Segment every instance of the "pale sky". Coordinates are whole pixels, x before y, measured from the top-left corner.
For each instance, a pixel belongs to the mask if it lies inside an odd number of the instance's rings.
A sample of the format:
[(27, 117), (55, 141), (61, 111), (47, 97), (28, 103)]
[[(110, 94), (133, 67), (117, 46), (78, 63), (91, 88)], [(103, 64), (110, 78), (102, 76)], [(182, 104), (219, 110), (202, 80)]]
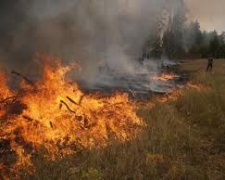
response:
[(188, 8), (190, 12), (190, 17), (195, 20), (195, 19), (199, 20), (202, 29), (205, 30), (209, 31), (216, 30), (221, 33), (223, 31), (225, 31), (225, 0), (184, 0), (187, 2)]

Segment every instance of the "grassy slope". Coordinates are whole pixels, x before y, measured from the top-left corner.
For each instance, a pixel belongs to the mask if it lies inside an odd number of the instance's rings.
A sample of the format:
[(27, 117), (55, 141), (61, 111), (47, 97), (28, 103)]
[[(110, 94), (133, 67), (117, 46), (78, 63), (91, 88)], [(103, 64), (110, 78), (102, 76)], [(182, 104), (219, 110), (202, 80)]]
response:
[[(139, 137), (131, 142), (124, 144), (113, 143), (104, 149), (95, 149), (88, 151), (81, 151), (78, 155), (69, 157), (56, 162), (48, 162), (38, 158), (35, 162), (37, 167), (34, 179), (192, 179), (225, 179), (225, 60), (219, 60), (215, 62), (215, 69), (213, 73), (205, 73), (205, 62), (201, 60), (187, 61), (181, 66), (182, 70), (189, 71), (192, 81), (206, 85), (208, 88), (198, 91), (194, 89), (189, 89), (183, 90), (183, 96), (179, 97), (176, 101), (170, 101), (163, 104), (158, 104), (153, 108), (149, 108), (148, 105), (139, 107), (138, 114), (145, 120), (148, 125)], [(32, 178), (24, 174), (22, 178)]]

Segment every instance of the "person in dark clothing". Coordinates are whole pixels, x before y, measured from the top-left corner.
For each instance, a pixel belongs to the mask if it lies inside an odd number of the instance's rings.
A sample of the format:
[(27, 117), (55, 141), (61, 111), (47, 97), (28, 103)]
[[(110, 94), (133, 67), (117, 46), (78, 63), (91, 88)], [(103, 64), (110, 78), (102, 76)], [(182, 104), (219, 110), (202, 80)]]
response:
[(209, 58), (208, 59), (208, 63), (206, 71), (208, 72), (209, 70), (211, 72), (213, 68), (213, 58), (211, 57)]

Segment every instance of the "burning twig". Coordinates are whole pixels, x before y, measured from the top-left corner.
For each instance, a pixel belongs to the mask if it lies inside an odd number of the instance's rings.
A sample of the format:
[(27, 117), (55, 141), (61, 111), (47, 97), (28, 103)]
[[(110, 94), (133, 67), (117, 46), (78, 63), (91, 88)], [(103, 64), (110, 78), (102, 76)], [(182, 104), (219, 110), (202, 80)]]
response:
[(52, 129), (53, 129), (53, 123), (51, 121), (49, 122)]
[(71, 109), (68, 105), (69, 104), (65, 103), (62, 99), (60, 102), (61, 103), (60, 106), (61, 108), (63, 104), (64, 105), (65, 105), (68, 110), (72, 113), (76, 114), (76, 112)]
[(16, 72), (17, 71), (12, 71), (11, 73), (16, 75), (20, 77), (24, 80), (26, 81), (24, 82), (26, 82), (30, 85), (34, 87), (35, 86), (33, 82), (25, 76), (20, 73)]
[[(88, 123), (90, 122), (89, 121), (87, 117), (79, 116), (75, 116), (76, 118), (79, 122), (83, 122), (82, 128), (87, 129), (91, 128), (93, 125)], [(65, 105), (68, 110), (72, 113), (76, 114), (76, 112), (71, 109), (68, 105), (69, 104), (65, 103), (62, 99), (60, 102), (61, 103), (60, 106), (60, 110), (62, 107), (62, 105)], [(74, 104), (79, 106), (79, 104), (78, 104), (73, 100), (69, 97), (67, 97), (68, 100)], [(53, 129), (53, 127), (50, 121), (51, 128), (52, 127)]]
[(67, 99), (72, 103), (76, 105), (81, 106), (73, 100), (73, 99), (68, 96), (67, 95)]
[(23, 118), (31, 122), (35, 120), (25, 115), (23, 115)]
[(21, 116), (30, 123), (32, 123), (34, 127), (46, 127), (42, 125), (39, 121), (32, 118), (26, 115)]
[(60, 101), (59, 109), (61, 110), (62, 109), (62, 105), (63, 105)]
[[(22, 85), (20, 91), (11, 91), (7, 84), (6, 77), (0, 78), (1, 83), (0, 94), (0, 122), (1, 126), (0, 131), (0, 180), (3, 171), (8, 169), (17, 172), (24, 168), (29, 168), (33, 165), (32, 161), (41, 149), (46, 149), (49, 155), (49, 159), (55, 160), (59, 155), (63, 157), (74, 152), (74, 145), (79, 144), (83, 147), (87, 148), (96, 146), (97, 147), (106, 146), (111, 139), (110, 133), (122, 142), (131, 139), (135, 136), (143, 122), (136, 114), (133, 104), (128, 101), (128, 95), (124, 95), (120, 93), (107, 97), (101, 94), (90, 94), (84, 95), (75, 83), (68, 83), (65, 79), (65, 75), (72, 68), (68, 67), (62, 67), (59, 63), (54, 66), (46, 63), (43, 76), (44, 78), (36, 83), (31, 81), (20, 73), (13, 71), (12, 73), (24, 79), (26, 84), (24, 85), (33, 85), (28, 87)], [(6, 138), (6, 142), (1, 141), (2, 138)], [(2, 163), (6, 164), (7, 167), (2, 166)], [(65, 97), (58, 99), (60, 95)], [(77, 139), (81, 140), (77, 144)], [(59, 108), (62, 109), (59, 113)], [(55, 102), (59, 102), (57, 105)]]
[(9, 101), (15, 102), (13, 101), (15, 101), (17, 97), (15, 96), (11, 96), (13, 97), (8, 97), (0, 101), (0, 104), (7, 103)]
[(84, 95), (82, 95), (79, 100), (78, 104), (81, 105), (82, 102), (84, 97), (86, 96)]

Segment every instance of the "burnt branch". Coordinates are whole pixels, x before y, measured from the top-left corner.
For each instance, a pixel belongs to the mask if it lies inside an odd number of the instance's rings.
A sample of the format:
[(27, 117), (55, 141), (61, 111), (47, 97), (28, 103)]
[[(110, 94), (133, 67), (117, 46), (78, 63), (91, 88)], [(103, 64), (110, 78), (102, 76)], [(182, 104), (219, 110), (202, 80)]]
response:
[(34, 121), (35, 121), (35, 120), (25, 115), (23, 115), (23, 118), (31, 122)]
[(82, 102), (84, 97), (86, 96), (84, 95), (83, 94), (79, 100), (78, 104), (81, 105)]
[(71, 109), (67, 103), (66, 103), (62, 100), (61, 99), (60, 104), (61, 102), (60, 107), (62, 107), (62, 105), (66, 105), (65, 106), (69, 112), (70, 111), (72, 113), (76, 114), (76, 112)]
[(72, 103), (78, 106), (81, 106), (77, 103), (76, 103), (73, 99), (68, 96), (67, 95), (67, 99)]
[(68, 100), (72, 103), (78, 106), (81, 106), (82, 101), (85, 96), (86, 95), (82, 95), (81, 98), (80, 98), (78, 103), (73, 100), (73, 99), (68, 96), (67, 97)]
[[(30, 123), (32, 123), (33, 126), (38, 127), (46, 127), (42, 125), (39, 121), (28, 116), (26, 115), (21, 116)], [(51, 124), (50, 125), (51, 127)]]
[(49, 123), (52, 129), (53, 129), (53, 123), (50, 121)]
[(8, 97), (0, 101), (0, 104), (8, 103), (10, 100), (10, 102), (14, 102), (17, 98), (17, 96), (10, 96), (12, 97)]
[(27, 83), (32, 86), (35, 86), (33, 82), (34, 81), (32, 81), (22, 74), (18, 72), (14, 71), (11, 72), (11, 73), (20, 77)]

